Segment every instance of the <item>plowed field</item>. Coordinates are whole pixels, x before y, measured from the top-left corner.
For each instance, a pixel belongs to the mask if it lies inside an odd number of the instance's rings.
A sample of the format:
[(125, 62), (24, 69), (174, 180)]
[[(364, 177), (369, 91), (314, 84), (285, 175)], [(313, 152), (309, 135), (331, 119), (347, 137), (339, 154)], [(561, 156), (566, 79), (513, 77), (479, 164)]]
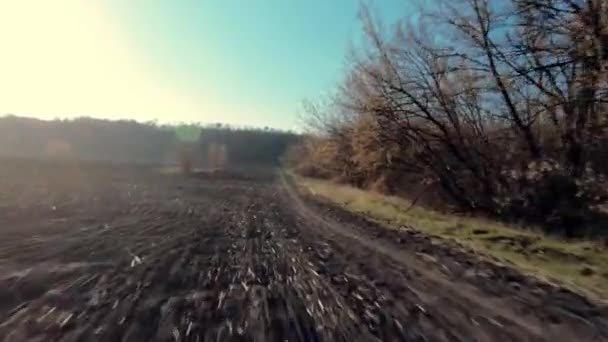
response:
[(0, 165), (0, 339), (15, 341), (421, 341), (606, 341), (608, 310), (568, 290), (533, 279), (507, 267), (484, 261), (459, 247), (424, 236), (412, 229), (391, 230), (295, 191), (295, 187), (280, 174), (261, 174), (245, 177), (221, 173), (192, 175), (162, 174), (153, 168), (34, 162), (13, 162)]

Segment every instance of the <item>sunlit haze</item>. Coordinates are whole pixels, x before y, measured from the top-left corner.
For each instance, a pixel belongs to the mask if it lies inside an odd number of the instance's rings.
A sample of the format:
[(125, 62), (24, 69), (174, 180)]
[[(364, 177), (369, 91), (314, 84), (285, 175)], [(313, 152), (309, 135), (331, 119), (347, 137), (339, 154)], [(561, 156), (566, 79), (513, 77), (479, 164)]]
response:
[(48, 119), (87, 116), (116, 119), (127, 118), (140, 121), (157, 120), (161, 122), (226, 122), (232, 124), (292, 128), (297, 125), (297, 114), (302, 98), (316, 97), (325, 92), (336, 82), (343, 67), (346, 52), (359, 26), (357, 19), (358, 2), (353, 0), (332, 2), (312, 1), (305, 4), (286, 1), (89, 1), (69, 0), (47, 1), (20, 1), (2, 0), (0, 4), (0, 43), (2, 50), (0, 69), (0, 112)]
[(73, 0), (55, 1), (4, 1), (0, 8), (0, 40), (2, 44), (2, 62), (0, 66), (0, 108), (2, 112), (46, 118), (88, 115), (112, 118), (126, 117), (141, 120), (157, 118), (168, 120), (173, 115), (185, 120), (194, 120), (199, 118), (203, 109), (200, 104), (176, 93), (171, 84), (163, 84), (157, 80), (126, 42), (116, 19), (104, 8), (93, 2)]

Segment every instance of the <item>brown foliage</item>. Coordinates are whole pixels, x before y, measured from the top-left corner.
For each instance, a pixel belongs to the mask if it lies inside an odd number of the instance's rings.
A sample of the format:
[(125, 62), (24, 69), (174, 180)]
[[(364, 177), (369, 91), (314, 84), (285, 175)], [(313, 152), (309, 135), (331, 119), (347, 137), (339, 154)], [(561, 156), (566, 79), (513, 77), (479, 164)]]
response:
[(392, 36), (383, 35), (369, 12), (363, 7), (361, 15), (368, 43), (357, 57), (338, 94), (325, 111), (311, 105), (317, 135), (301, 153), (301, 165), (314, 165), (316, 174), (325, 173), (358, 186), (371, 187), (387, 192), (405, 192), (403, 179), (441, 189), (441, 197), (463, 209), (514, 219), (565, 225), (577, 224), (606, 199), (604, 179), (600, 175), (606, 168), (601, 161), (601, 143), (608, 141), (606, 133), (608, 93), (608, 19), (605, 2), (588, 0), (577, 5), (567, 0), (515, 0), (505, 1), (460, 0), (446, 2), (440, 11), (430, 13), (414, 28), (398, 24)]

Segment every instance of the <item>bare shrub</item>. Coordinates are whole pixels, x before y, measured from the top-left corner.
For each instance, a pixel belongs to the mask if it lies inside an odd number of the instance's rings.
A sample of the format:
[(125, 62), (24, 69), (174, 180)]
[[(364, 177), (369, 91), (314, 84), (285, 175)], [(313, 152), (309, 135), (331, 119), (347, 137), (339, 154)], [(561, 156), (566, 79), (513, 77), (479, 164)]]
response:
[(352, 65), (333, 100), (323, 106), (311, 105), (307, 109), (316, 130), (302, 156), (302, 165), (312, 165), (339, 180), (362, 187), (373, 187), (382, 191), (402, 193), (403, 179), (427, 184), (441, 191), (440, 197), (462, 209), (506, 218), (543, 222), (555, 227), (578, 226), (606, 199), (599, 148), (607, 140), (608, 66), (608, 12), (604, 1), (528, 0), (459, 0), (445, 2), (434, 11), (423, 15), (415, 27), (398, 23), (391, 35), (385, 34), (366, 7), (362, 7), (361, 16), (367, 43), (353, 58)]

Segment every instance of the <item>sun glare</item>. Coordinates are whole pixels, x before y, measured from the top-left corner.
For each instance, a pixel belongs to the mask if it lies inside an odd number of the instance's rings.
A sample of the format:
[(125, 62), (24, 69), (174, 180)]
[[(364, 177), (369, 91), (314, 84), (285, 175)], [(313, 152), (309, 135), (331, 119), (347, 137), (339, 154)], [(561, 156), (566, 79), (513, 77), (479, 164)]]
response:
[(155, 117), (162, 121), (171, 121), (170, 114), (178, 112), (183, 115), (194, 117), (200, 114), (193, 104), (173, 92), (170, 84), (161, 84), (153, 78), (148, 66), (129, 48), (128, 39), (118, 24), (100, 2), (72, 0), (50, 1), (15, 1), (5, 0), (0, 2), (0, 43), (2, 54), (0, 61), (0, 97), (3, 114), (12, 113), (47, 118), (87, 115), (114, 118), (131, 118), (140, 120)]

